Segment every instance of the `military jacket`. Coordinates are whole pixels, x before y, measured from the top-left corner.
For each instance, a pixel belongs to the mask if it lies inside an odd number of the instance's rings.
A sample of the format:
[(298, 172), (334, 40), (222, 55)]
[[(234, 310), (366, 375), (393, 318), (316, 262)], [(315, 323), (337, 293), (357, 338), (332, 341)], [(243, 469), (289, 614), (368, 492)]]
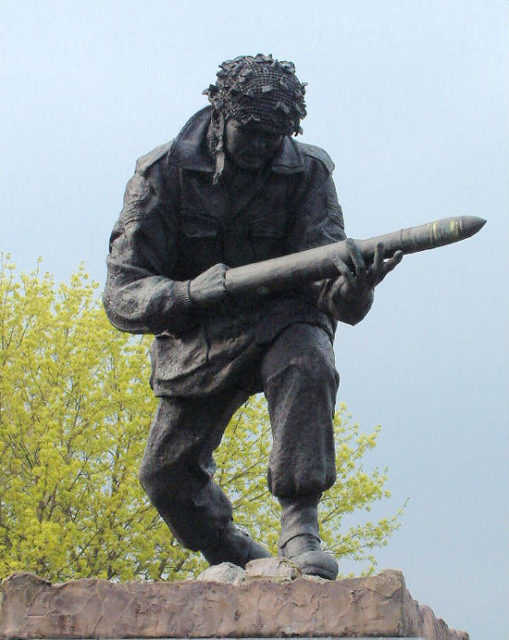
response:
[[(230, 386), (243, 386), (253, 391), (259, 390), (251, 376), (253, 359), (286, 327), (295, 322), (305, 322), (322, 326), (332, 338), (336, 322), (329, 312), (326, 284), (310, 285), (261, 300), (232, 300), (216, 312), (202, 315), (183, 308), (175, 296), (174, 283), (191, 279), (218, 262), (233, 267), (311, 248), (345, 239), (343, 220), (332, 179), (333, 163), (323, 150), (285, 137), (270, 166), (257, 174), (234, 199), (228, 189), (227, 179), (221, 184), (213, 184), (214, 161), (207, 144), (210, 106), (192, 116), (175, 140), (154, 150), (137, 161), (136, 170), (126, 189), (123, 209), (111, 235), (107, 282), (103, 300), (109, 318), (118, 329), (134, 333), (153, 333), (156, 337), (152, 348), (153, 370), (151, 382), (157, 396), (202, 396)], [(354, 315), (364, 315), (365, 310), (356, 309)]]

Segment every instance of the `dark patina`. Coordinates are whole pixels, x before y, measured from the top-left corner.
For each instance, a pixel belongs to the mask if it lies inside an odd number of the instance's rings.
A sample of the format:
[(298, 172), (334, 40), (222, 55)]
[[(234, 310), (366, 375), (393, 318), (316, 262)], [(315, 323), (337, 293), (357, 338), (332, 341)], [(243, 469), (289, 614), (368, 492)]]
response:
[(279, 554), (294, 559), (304, 572), (334, 579), (337, 573), (337, 561), (321, 550), (316, 508), (322, 493), (336, 481), (332, 422), (338, 381), (332, 345), (337, 322), (358, 323), (371, 308), (374, 288), (402, 257), (400, 252), (385, 260), (381, 244), (367, 265), (354, 241), (348, 244), (348, 260), (335, 259), (337, 277), (274, 291), (262, 298), (249, 294), (225, 295), (225, 272), (229, 269), (345, 240), (343, 218), (331, 176), (334, 165), (324, 150), (294, 140), (305, 112), (304, 88), (295, 75), (293, 64), (258, 55), (244, 56), (222, 64), (216, 84), (206, 90), (211, 105), (191, 117), (177, 137), (138, 160), (135, 173), (126, 190), (123, 210), (112, 232), (104, 304), (111, 322), (122, 331), (154, 334), (151, 384), (160, 403), (151, 429), (139, 476), (149, 497), (178, 540), (189, 549), (200, 550), (211, 564), (227, 561), (243, 566), (247, 561), (268, 555), (264, 548), (233, 524), (231, 503), (212, 479), (215, 467), (212, 456), (233, 413), (253, 393), (264, 392), (268, 402), (274, 443), (268, 464), (268, 485), (283, 507)]

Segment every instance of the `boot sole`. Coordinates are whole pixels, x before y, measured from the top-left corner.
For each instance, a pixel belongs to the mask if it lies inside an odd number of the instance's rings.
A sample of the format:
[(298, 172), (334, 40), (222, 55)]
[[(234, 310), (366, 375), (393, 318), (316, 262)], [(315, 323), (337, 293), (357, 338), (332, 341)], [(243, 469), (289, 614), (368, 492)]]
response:
[(326, 572), (323, 567), (319, 566), (309, 565), (300, 566), (302, 573), (306, 575), (312, 575), (326, 579), (331, 581), (335, 581), (337, 577), (337, 571)]
[(318, 576), (328, 580), (335, 580), (338, 573), (338, 566), (336, 560), (324, 551), (314, 551), (308, 551), (290, 558), (301, 570), (305, 574)]

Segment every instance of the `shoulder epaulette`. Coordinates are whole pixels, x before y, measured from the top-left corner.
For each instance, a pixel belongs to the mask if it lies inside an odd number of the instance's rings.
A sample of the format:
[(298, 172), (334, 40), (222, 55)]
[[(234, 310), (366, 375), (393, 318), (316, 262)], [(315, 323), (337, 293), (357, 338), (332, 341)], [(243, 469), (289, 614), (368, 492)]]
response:
[(173, 139), (169, 142), (164, 144), (157, 147), (148, 153), (142, 156), (137, 160), (136, 165), (136, 172), (144, 176), (145, 176), (148, 170), (153, 164), (159, 160), (166, 154), (170, 152), (173, 143)]
[(327, 152), (321, 148), (316, 146), (304, 143), (299, 142), (298, 144), (301, 151), (304, 155), (308, 155), (321, 161), (325, 166), (329, 172), (332, 173), (335, 167), (334, 163)]

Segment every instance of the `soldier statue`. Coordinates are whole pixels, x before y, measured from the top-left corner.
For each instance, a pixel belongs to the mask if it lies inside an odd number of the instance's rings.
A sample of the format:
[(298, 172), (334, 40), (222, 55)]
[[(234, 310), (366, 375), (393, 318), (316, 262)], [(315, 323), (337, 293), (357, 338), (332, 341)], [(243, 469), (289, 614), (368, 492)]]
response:
[(225, 292), (225, 275), (228, 269), (345, 240), (343, 218), (332, 179), (333, 164), (325, 150), (295, 141), (305, 114), (305, 85), (298, 80), (293, 64), (260, 54), (240, 57), (221, 63), (216, 82), (204, 91), (210, 104), (191, 117), (176, 138), (140, 158), (126, 189), (122, 212), (112, 231), (104, 303), (110, 321), (121, 331), (153, 334), (151, 387), (160, 401), (151, 429), (140, 469), (140, 481), (153, 504), (182, 546), (200, 551), (211, 565), (227, 561), (243, 567), (250, 560), (270, 556), (265, 548), (233, 523), (231, 503), (215, 481), (213, 454), (232, 415), (252, 394), (263, 392), (268, 402), (274, 444), (268, 462), (268, 487), (283, 507), (278, 554), (295, 562), (304, 573), (334, 580), (339, 569), (336, 560), (321, 548), (317, 508), (323, 492), (332, 487), (336, 477), (332, 420), (339, 377), (334, 366), (333, 342), (337, 321), (354, 325), (363, 319), (372, 305), (374, 288), (401, 259), (401, 251), (386, 259), (380, 246), (371, 260), (364, 260), (355, 241), (348, 241), (349, 260), (336, 260), (337, 277), (296, 286), (261, 298), (250, 295), (229, 296)]

